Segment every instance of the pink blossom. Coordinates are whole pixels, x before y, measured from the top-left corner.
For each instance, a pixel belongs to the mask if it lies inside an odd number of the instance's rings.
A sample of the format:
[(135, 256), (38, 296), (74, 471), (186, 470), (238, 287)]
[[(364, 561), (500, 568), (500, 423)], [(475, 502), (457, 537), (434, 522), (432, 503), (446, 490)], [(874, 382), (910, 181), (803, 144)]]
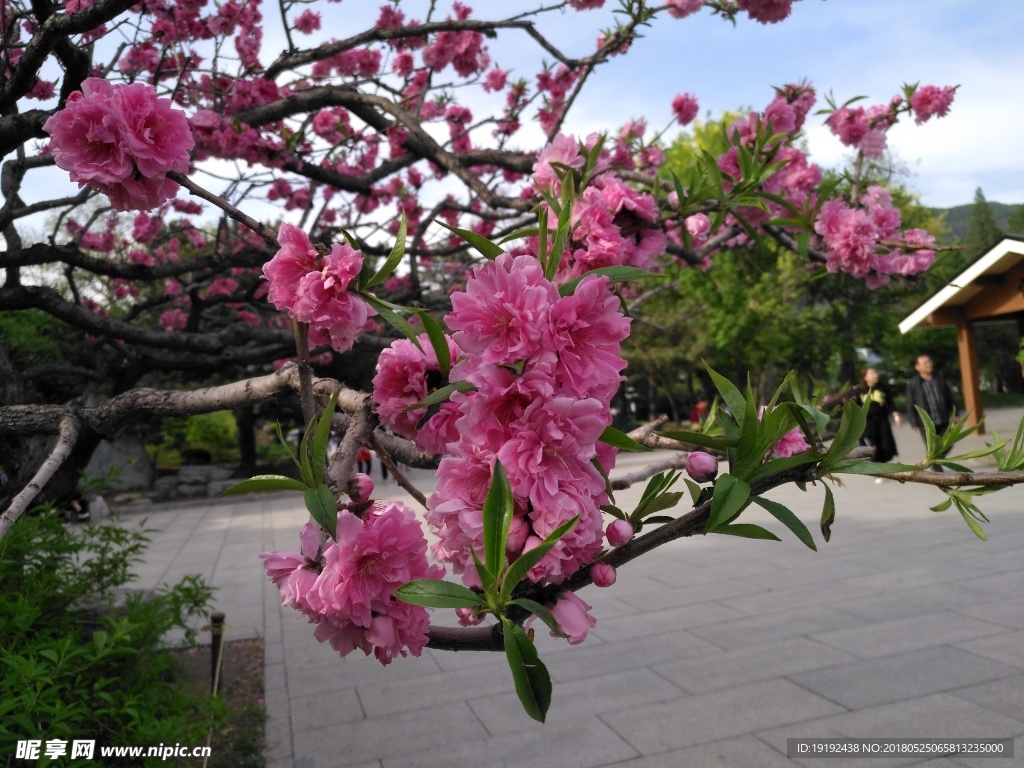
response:
[(321, 28), (321, 15), (314, 11), (306, 9), (294, 19), (293, 24), (295, 28), (300, 32), (307, 35)]
[(173, 109), (169, 100), (157, 98), (155, 90), (152, 86), (138, 83), (114, 87), (111, 100), (112, 107), (117, 118), (122, 142), (139, 172), (145, 177), (157, 178), (171, 171), (186, 173), (189, 168), (189, 151), (196, 145), (183, 112)]
[(793, 0), (737, 0), (737, 5), (739, 9), (747, 12), (750, 18), (763, 24), (777, 23), (787, 18), (791, 11)]
[(561, 183), (555, 163), (577, 169), (583, 168), (584, 159), (580, 151), (579, 143), (575, 137), (559, 133), (540, 153), (532, 171), (534, 184), (541, 190), (549, 190), (558, 195), (561, 188)]
[(707, 482), (714, 479), (718, 471), (718, 461), (711, 455), (701, 451), (694, 451), (688, 457), (685, 465), (685, 469), (688, 475), (695, 481), (699, 483)]
[(211, 282), (206, 291), (206, 295), (209, 297), (221, 295), (226, 296), (232, 295), (238, 287), (238, 283), (234, 279), (225, 277), (226, 278), (219, 278)]
[(779, 458), (785, 458), (808, 451), (810, 447), (805, 438), (801, 429), (797, 427), (785, 434), (772, 449), (772, 456)]
[(464, 352), (480, 354), (482, 363), (504, 365), (532, 356), (541, 349), (546, 339), (545, 330), (550, 306), (559, 297), (556, 288), (545, 279), (539, 261), (527, 256), (513, 257), (506, 254), (477, 268), (466, 290), (452, 295), (453, 310), (446, 318), (446, 323), (454, 332), (453, 339)]
[(569, 5), (575, 9), (580, 11), (594, 9), (602, 7), (604, 4), (605, 0), (569, 0)]
[[(567, 591), (561, 593), (556, 602), (550, 609), (564, 635), (568, 635), (568, 643), (575, 645), (581, 643), (585, 640), (589, 629), (595, 627), (597, 622), (588, 612), (593, 608), (573, 593)], [(553, 632), (551, 636), (557, 636)]]
[(316, 269), (317, 254), (308, 237), (301, 229), (285, 222), (280, 228), (278, 235), (280, 250), (263, 268), (263, 275), (270, 282), (269, 300), (280, 310), (291, 310), (297, 301), (299, 281), (306, 275)]
[(506, 85), (508, 72), (495, 67), (488, 72), (483, 87), (484, 91), (493, 92), (503, 90)]
[(711, 225), (710, 219), (706, 214), (698, 213), (685, 218), (684, 225), (695, 246), (699, 247), (705, 243), (710, 233)]
[(188, 314), (180, 309), (175, 308), (167, 311), (161, 314), (159, 320), (160, 325), (165, 331), (178, 330), (182, 330), (186, 327), (188, 320)]
[[(374, 398), (377, 404), (376, 411), (382, 422), (400, 435), (416, 442), (421, 451), (438, 454), (445, 452), (447, 442), (459, 438), (454, 424), (458, 408), (452, 403), (446, 403), (425, 424), (420, 425), (427, 409), (407, 411), (405, 409), (422, 401), (443, 384), (436, 354), (426, 334), (419, 336), (420, 348), (404, 338), (397, 340), (380, 354), (373, 383)], [(453, 360), (459, 357), (460, 351), (452, 340), (448, 339), (449, 354)]]
[(617, 574), (615, 568), (605, 563), (597, 562), (590, 567), (590, 575), (594, 585), (600, 588), (610, 587), (615, 583)]
[(703, 6), (705, 0), (667, 0), (667, 3), (669, 15), (675, 18), (683, 18), (693, 14), (700, 10)]
[(617, 548), (623, 546), (631, 541), (634, 534), (634, 530), (632, 524), (625, 520), (617, 519), (608, 525), (605, 534), (610, 546)]
[[(696, 117), (699, 111), (699, 105), (696, 97), (688, 93), (676, 95), (672, 102), (672, 110), (676, 120), (681, 125), (687, 125)], [(702, 0), (696, 4), (699, 6), (702, 5)]]
[(98, 78), (88, 78), (83, 82), (81, 91), (73, 92), (68, 98), (64, 109), (55, 113), (43, 124), (43, 128), (51, 137), (51, 151), (57, 166), (69, 172), (71, 180), (83, 183), (117, 184), (132, 172), (132, 159), (124, 147), (113, 105), (113, 87), (108, 81)]
[(910, 105), (915, 117), (915, 122), (921, 124), (934, 116), (943, 117), (947, 115), (954, 98), (956, 89), (948, 85), (942, 88), (932, 85), (927, 85), (918, 88), (910, 98)]

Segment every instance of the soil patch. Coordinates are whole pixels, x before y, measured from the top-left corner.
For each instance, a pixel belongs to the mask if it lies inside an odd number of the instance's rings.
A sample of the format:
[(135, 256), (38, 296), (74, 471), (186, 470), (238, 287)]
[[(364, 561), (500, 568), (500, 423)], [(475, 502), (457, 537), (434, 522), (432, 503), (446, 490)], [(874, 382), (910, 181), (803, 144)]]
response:
[[(264, 647), (262, 639), (233, 641), (224, 645), (218, 688), (219, 695), (228, 709), (228, 716), (224, 725), (213, 733), (208, 768), (264, 768), (266, 764), (265, 747), (264, 672)], [(174, 653), (179, 670), (186, 681), (207, 694), (211, 687), (211, 646), (205, 645)]]

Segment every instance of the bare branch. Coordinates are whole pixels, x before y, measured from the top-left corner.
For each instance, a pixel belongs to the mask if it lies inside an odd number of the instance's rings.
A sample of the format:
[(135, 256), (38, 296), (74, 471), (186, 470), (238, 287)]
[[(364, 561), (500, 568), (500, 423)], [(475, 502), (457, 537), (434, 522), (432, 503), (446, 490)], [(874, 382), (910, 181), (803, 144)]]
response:
[(78, 438), (80, 423), (74, 414), (68, 413), (60, 420), (58, 441), (50, 455), (43, 463), (27, 486), (14, 498), (9, 506), (0, 517), (0, 541), (38, 495), (57, 470), (67, 459)]

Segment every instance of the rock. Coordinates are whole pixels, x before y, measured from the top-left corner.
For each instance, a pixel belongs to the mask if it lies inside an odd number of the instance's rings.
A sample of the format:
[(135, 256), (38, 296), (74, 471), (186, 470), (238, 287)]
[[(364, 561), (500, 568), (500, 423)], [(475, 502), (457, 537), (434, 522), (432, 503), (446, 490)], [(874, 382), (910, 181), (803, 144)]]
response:
[(241, 481), (234, 479), (230, 479), (228, 480), (215, 480), (207, 484), (207, 492), (210, 497), (215, 497), (220, 495), (224, 491), (229, 489)]

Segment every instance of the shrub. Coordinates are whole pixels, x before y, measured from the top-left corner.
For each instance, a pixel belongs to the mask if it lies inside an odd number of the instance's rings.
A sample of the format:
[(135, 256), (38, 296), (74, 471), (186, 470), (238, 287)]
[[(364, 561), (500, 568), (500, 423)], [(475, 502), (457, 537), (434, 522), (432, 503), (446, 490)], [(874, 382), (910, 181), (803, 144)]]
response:
[[(162, 743), (204, 744), (209, 728), (224, 717), (224, 707), (178, 682), (171, 656), (163, 640), (171, 629), (183, 629), (187, 642), (195, 642), (189, 619), (206, 613), (213, 591), (196, 575), (147, 595), (121, 589), (132, 580), (132, 565), (141, 559), (148, 540), (143, 531), (114, 525), (90, 525), (78, 532), (68, 530), (55, 510), (23, 518), (0, 543), (0, 689), (6, 693), (0, 702), (0, 754), (13, 753), (17, 740), (94, 739), (99, 746), (150, 746)], [(126, 758), (118, 764), (132, 765)]]

